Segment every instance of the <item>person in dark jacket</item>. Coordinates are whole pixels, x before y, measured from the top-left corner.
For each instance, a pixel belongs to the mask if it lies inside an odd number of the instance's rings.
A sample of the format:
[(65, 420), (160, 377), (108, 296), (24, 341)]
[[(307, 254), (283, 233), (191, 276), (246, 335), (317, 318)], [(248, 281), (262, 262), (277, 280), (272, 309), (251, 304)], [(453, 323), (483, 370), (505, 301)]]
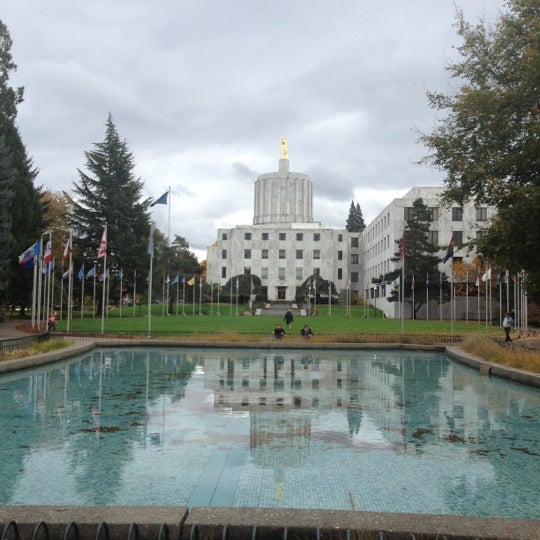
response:
[(293, 314), (291, 310), (289, 308), (285, 314), (284, 319), (289, 329), (291, 328), (291, 323), (293, 322), (294, 318)]
[(273, 333), (274, 339), (278, 340), (282, 339), (285, 334), (285, 332), (281, 324), (282, 323), (277, 323), (274, 329)]

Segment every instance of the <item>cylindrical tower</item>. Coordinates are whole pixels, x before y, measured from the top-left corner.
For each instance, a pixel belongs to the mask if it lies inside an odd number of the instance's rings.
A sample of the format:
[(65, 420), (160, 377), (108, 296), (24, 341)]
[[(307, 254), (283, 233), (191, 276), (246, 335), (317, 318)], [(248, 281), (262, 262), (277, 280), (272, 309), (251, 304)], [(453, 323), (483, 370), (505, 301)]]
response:
[(289, 160), (286, 156), (279, 160), (279, 172), (267, 173), (258, 176), (255, 184), (254, 203), (254, 225), (288, 223), (309, 223), (313, 221), (312, 212), (313, 202), (312, 183), (308, 175), (289, 171)]

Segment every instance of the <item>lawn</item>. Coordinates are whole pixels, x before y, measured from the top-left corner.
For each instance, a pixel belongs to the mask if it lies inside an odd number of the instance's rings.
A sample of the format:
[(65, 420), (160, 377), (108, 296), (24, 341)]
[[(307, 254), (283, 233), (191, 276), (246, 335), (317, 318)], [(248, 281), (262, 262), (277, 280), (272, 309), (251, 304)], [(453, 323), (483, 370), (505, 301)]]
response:
[[(344, 306), (332, 306), (330, 311), (326, 305), (317, 307), (317, 315), (308, 317), (296, 317), (290, 330), (286, 330), (288, 334), (298, 335), (302, 326), (308, 322), (316, 336), (368, 334), (446, 335), (487, 334), (503, 334), (502, 329), (496, 326), (486, 327), (485, 321), (478, 324), (476, 320), (467, 323), (460, 321), (452, 322), (438, 319), (430, 320), (404, 320), (394, 319), (383, 318), (381, 312), (371, 308), (367, 317), (363, 306), (353, 306), (349, 317)], [(169, 316), (163, 315), (162, 305), (153, 305), (150, 329), (152, 333), (247, 334), (270, 335), (276, 323), (284, 323), (282, 316), (243, 316), (244, 308), (240, 306), (236, 316), (236, 306), (220, 305), (205, 306), (203, 315), (199, 315), (197, 305), (194, 316), (191, 304), (185, 307), (185, 316), (180, 308), (178, 316), (175, 312)], [(139, 306), (133, 312), (132, 308), (123, 308), (121, 314), (118, 309), (111, 309), (104, 321), (104, 333), (135, 333), (148, 334), (149, 322), (147, 315), (146, 306)], [(102, 319), (100, 315), (85, 314), (83, 319), (77, 311), (70, 322), (70, 332), (101, 332)], [(67, 329), (67, 321), (63, 320), (58, 323), (58, 330), (62, 331)]]

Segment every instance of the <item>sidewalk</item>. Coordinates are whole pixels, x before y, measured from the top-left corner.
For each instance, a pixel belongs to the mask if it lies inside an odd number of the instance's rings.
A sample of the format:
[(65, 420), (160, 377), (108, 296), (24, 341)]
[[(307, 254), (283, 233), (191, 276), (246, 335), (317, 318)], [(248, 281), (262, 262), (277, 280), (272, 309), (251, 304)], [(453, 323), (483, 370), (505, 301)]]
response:
[[(5, 320), (2, 322), (0, 322), (0, 339), (6, 339), (10, 338), (27, 336), (32, 334), (30, 323), (29, 321), (14, 319), (12, 320)], [(21, 329), (23, 328), (28, 328), (28, 332)]]

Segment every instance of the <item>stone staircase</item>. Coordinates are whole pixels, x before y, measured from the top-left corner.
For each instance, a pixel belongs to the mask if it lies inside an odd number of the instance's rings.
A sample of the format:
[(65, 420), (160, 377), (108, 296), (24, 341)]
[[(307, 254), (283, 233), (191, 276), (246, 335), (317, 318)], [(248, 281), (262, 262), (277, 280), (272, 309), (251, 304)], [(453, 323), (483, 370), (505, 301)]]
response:
[(291, 308), (294, 318), (299, 317), (306, 316), (307, 314), (306, 310), (302, 308), (299, 308), (297, 304), (288, 302), (280, 301), (276, 301), (265, 304), (264, 308), (257, 309), (255, 312), (255, 315), (260, 315), (276, 317), (283, 318), (287, 310)]

